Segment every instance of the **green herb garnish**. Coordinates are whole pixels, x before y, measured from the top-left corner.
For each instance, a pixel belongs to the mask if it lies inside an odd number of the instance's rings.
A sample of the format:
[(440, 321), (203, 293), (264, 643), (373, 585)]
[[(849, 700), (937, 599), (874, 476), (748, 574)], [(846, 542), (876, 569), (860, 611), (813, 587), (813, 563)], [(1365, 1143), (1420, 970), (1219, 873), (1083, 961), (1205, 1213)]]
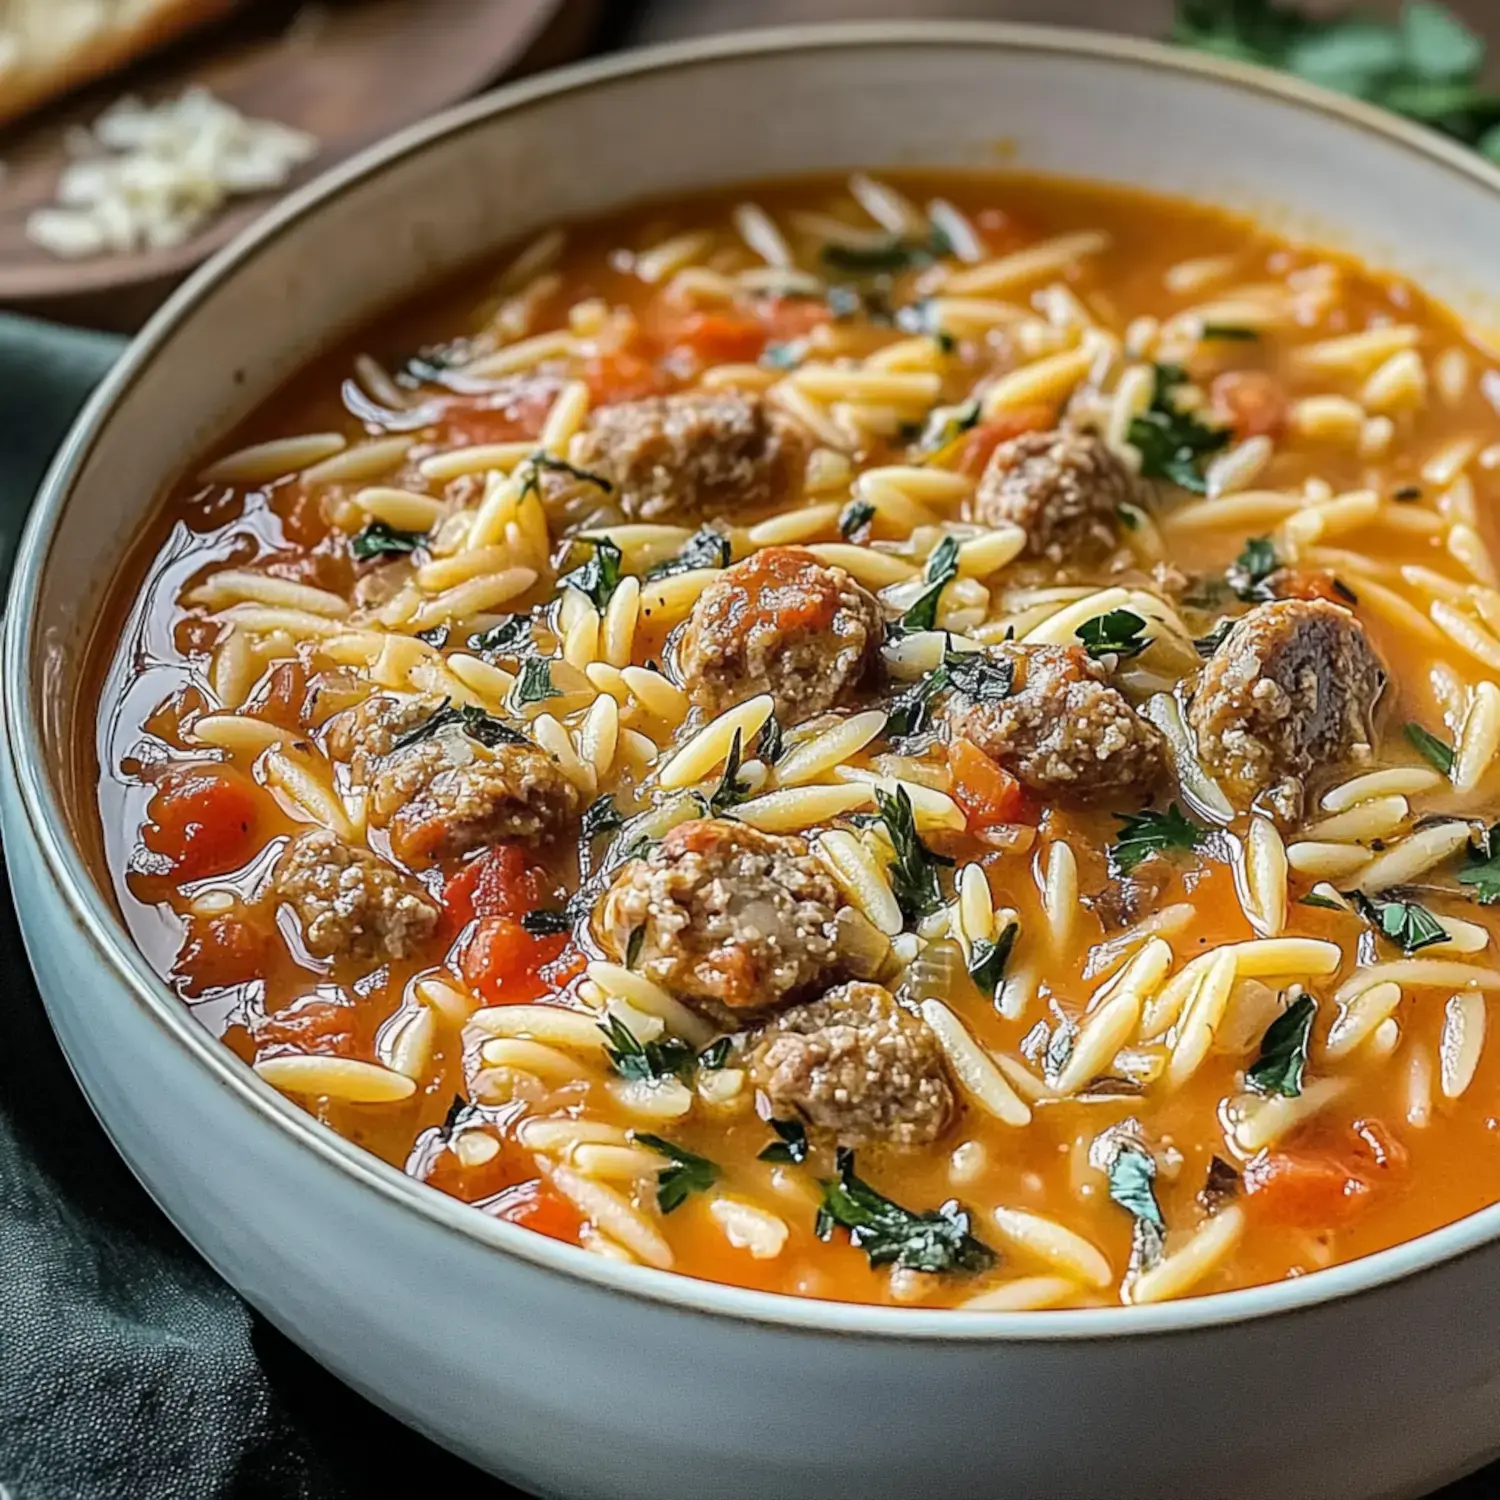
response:
[(1147, 411), (1130, 422), (1126, 437), (1142, 453), (1142, 475), (1167, 479), (1195, 493), (1205, 493), (1204, 460), (1228, 445), (1231, 439), (1230, 430), (1208, 427), (1195, 414), (1177, 409), (1172, 397), (1173, 388), (1188, 381), (1187, 373), (1176, 365), (1157, 364), (1153, 399)]
[(758, 735), (755, 750), (756, 757), (768, 766), (774, 766), (782, 756), (784, 748), (783, 739), (783, 732), (777, 719), (773, 713), (765, 722)]
[(1189, 852), (1201, 846), (1208, 836), (1208, 830), (1185, 815), (1174, 801), (1165, 812), (1150, 810), (1137, 814), (1116, 815), (1122, 825), (1118, 839), (1109, 849), (1110, 861), (1117, 874), (1129, 874), (1152, 854), (1169, 851)]
[(1286, 71), (1317, 84), (1380, 105), (1439, 130), (1473, 147), (1492, 159), (1500, 159), (1500, 97), (1483, 83), (1484, 42), (1446, 7), (1431, 0), (1408, 0), (1396, 21), (1386, 21), (1358, 12), (1321, 16), (1275, 0), (1180, 0), (1171, 39), (1181, 44)]
[(1157, 1164), (1153, 1155), (1143, 1146), (1130, 1140), (1121, 1140), (1108, 1164), (1107, 1172), (1108, 1188), (1111, 1199), (1133, 1216), (1131, 1267), (1136, 1272), (1149, 1269), (1161, 1259), (1165, 1238), (1165, 1220), (1154, 1193)]
[(586, 563), (558, 578), (559, 588), (573, 588), (589, 597), (602, 615), (622, 578), (622, 551), (616, 544), (607, 538), (580, 538), (581, 542), (594, 548), (593, 554)]
[(1267, 581), (1281, 566), (1270, 537), (1262, 536), (1248, 539), (1240, 554), (1227, 571), (1226, 578), (1237, 597), (1248, 602), (1262, 602), (1271, 596), (1265, 586)]
[(802, 1164), (808, 1156), (809, 1144), (805, 1127), (801, 1121), (795, 1118), (785, 1119), (771, 1118), (767, 1122), (779, 1138), (764, 1148), (758, 1155), (758, 1160), (788, 1164)]
[(526, 654), (532, 647), (532, 621), (528, 615), (514, 614), (505, 617), (488, 630), (470, 636), (468, 642), (470, 650), (489, 658), (501, 657), (516, 658)]
[(895, 635), (903, 635), (935, 629), (938, 607), (944, 588), (958, 573), (957, 558), (960, 544), (957, 537), (950, 534), (943, 537), (934, 548), (925, 565), (924, 576), (927, 586), (890, 629)]
[(1147, 623), (1141, 616), (1128, 609), (1117, 608), (1083, 623), (1075, 631), (1075, 636), (1081, 641), (1089, 655), (1096, 659), (1108, 655), (1129, 658), (1140, 654), (1151, 642), (1143, 634)]
[(529, 657), (522, 662), (519, 676), (511, 694), (512, 707), (520, 707), (562, 696), (561, 692), (553, 683), (551, 669), (553, 664), (549, 658)]
[(732, 1050), (733, 1039), (726, 1035), (712, 1043), (699, 1054), (697, 1061), (700, 1068), (712, 1071), (720, 1070), (726, 1065)]
[(651, 567), (645, 576), (648, 581), (701, 569), (722, 569), (728, 567), (732, 558), (732, 546), (728, 537), (711, 526), (704, 526), (690, 538), (676, 555)]
[[(625, 964), (628, 969), (634, 970), (640, 958), (646, 933), (646, 926), (642, 924), (631, 931), (627, 940), (625, 956)], [(628, 854), (627, 857), (636, 857)]]
[(1315, 999), (1305, 993), (1298, 996), (1268, 1027), (1263, 1036), (1258, 1057), (1245, 1074), (1247, 1085), (1259, 1094), (1300, 1097), (1308, 1056), (1311, 1032), (1317, 1008)]
[(669, 1214), (682, 1205), (692, 1193), (707, 1191), (720, 1177), (720, 1168), (710, 1160), (654, 1134), (632, 1131), (632, 1139), (670, 1160), (674, 1164), (660, 1171), (657, 1177), (656, 1192), (658, 1207), (663, 1214)]
[(1445, 775), (1451, 774), (1455, 756), (1454, 748), (1416, 722), (1406, 722), (1404, 732), (1409, 742), (1433, 767)]
[(1020, 930), (1017, 921), (1008, 922), (996, 940), (978, 939), (971, 944), (968, 966), (968, 971), (973, 982), (986, 997), (993, 1000), (1003, 977)]
[(901, 739), (922, 733), (927, 729), (932, 704), (939, 693), (950, 685), (946, 667), (939, 666), (890, 701), (883, 733), (888, 739)]
[(1202, 658), (1212, 657), (1223, 643), (1236, 623), (1236, 618), (1227, 616), (1219, 619), (1205, 636), (1195, 639), (1193, 643), (1196, 651)]
[(350, 551), (355, 560), (364, 561), (379, 557), (410, 554), (426, 543), (427, 532), (398, 530), (381, 521), (372, 521), (350, 540)]
[(896, 274), (930, 265), (936, 259), (951, 252), (951, 245), (941, 232), (935, 229), (926, 237), (891, 236), (882, 241), (862, 244), (825, 243), (820, 250), (820, 258), (826, 266), (842, 274), (859, 277)]
[(530, 743), (524, 735), (473, 705), (454, 707), (446, 697), (428, 719), (393, 740), (389, 753), (395, 753), (432, 738), (445, 728), (458, 727), (465, 735), (490, 748), (503, 744), (519, 745)]
[(524, 914), (521, 919), (521, 925), (525, 931), (534, 936), (550, 936), (566, 934), (572, 932), (573, 920), (566, 910), (556, 909), (537, 909)]
[(726, 757), (720, 782), (708, 801), (711, 815), (719, 816), (748, 799), (751, 793), (740, 781), (739, 776), (741, 765), (742, 748), (741, 731), (736, 728)]
[(937, 454), (980, 423), (981, 405), (976, 398), (955, 407), (939, 408), (933, 412), (917, 439), (917, 447), (923, 455)]
[(584, 839), (591, 840), (605, 833), (618, 829), (623, 826), (623, 818), (616, 805), (612, 794), (605, 794), (589, 805), (582, 815), (580, 832)]
[(1340, 901), (1313, 891), (1299, 897), (1299, 904), (1311, 907), (1347, 913), (1349, 908)]
[(931, 1273), (986, 1270), (996, 1262), (995, 1253), (970, 1233), (970, 1215), (953, 1199), (934, 1211), (915, 1213), (885, 1197), (856, 1175), (853, 1151), (840, 1147), (836, 1157), (838, 1177), (820, 1180), (823, 1196), (814, 1229), (820, 1239), (829, 1240), (836, 1226), (847, 1230), (852, 1244), (865, 1251), (873, 1268), (886, 1265)]
[(880, 821), (884, 824), (895, 851), (895, 861), (889, 870), (892, 887), (907, 922), (915, 922), (937, 911), (944, 904), (937, 873), (939, 868), (954, 865), (954, 860), (929, 850), (916, 831), (914, 813), (906, 787), (898, 786), (894, 795), (876, 787), (874, 793)]
[(1345, 893), (1358, 911), (1387, 938), (1409, 955), (1421, 949), (1447, 940), (1449, 934), (1436, 917), (1420, 904), (1397, 899), (1386, 900), (1371, 897), (1359, 891)]
[(696, 1063), (696, 1053), (688, 1043), (667, 1034), (654, 1041), (641, 1042), (617, 1016), (610, 1015), (598, 1026), (607, 1039), (605, 1051), (615, 1071), (626, 1080), (648, 1082), (674, 1077), (686, 1084), (691, 1083)]
[(1460, 884), (1473, 888), (1477, 901), (1484, 906), (1500, 902), (1500, 822), (1471, 840), (1466, 855), (1466, 866), (1458, 872), (1457, 880)]
[(868, 525), (877, 512), (875, 506), (867, 501), (861, 500), (853, 500), (844, 508), (839, 517), (838, 526), (840, 533), (847, 541)]
[(1008, 656), (995, 656), (983, 651), (956, 651), (946, 649), (942, 667), (953, 690), (971, 701), (989, 703), (1005, 701), (1014, 689), (1015, 660)]
[(609, 479), (599, 474), (582, 469), (543, 451), (537, 451), (523, 462), (528, 471), (522, 485), (522, 495), (541, 493), (541, 475), (543, 471), (562, 473), (581, 483), (594, 487), (605, 493), (613, 493), (614, 485)]

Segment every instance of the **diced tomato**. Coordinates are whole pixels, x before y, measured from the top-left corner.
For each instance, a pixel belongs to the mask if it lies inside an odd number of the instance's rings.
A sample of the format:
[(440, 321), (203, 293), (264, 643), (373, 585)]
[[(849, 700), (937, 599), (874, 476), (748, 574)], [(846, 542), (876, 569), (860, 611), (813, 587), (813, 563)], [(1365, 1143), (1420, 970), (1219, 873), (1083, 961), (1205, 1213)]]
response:
[(510, 916), (480, 916), (474, 931), (465, 944), (458, 963), (468, 985), (489, 1005), (530, 1003), (554, 991), (554, 986), (543, 971), (560, 957), (569, 940), (565, 934), (536, 937)]
[(592, 402), (596, 405), (607, 405), (633, 401), (664, 393), (672, 383), (652, 360), (637, 352), (622, 349), (607, 354), (596, 356), (586, 362), (583, 375), (590, 388)]
[(508, 1189), (481, 1207), (496, 1217), (565, 1242), (577, 1243), (582, 1229), (582, 1218), (569, 1202), (543, 1181), (533, 1180)]
[(545, 870), (531, 861), (522, 846), (515, 844), (494, 845), (462, 866), (445, 884), (442, 900), (452, 936), (476, 917), (505, 916), (519, 920), (528, 912), (552, 903), (557, 887)]
[(231, 870), (245, 863), (258, 848), (261, 796), (253, 781), (229, 765), (183, 766), (162, 776), (147, 806), (148, 821), (142, 829), (142, 839), (148, 849), (171, 860), (177, 880), (190, 880)]
[(265, 1017), (254, 1024), (252, 1030), (258, 1054), (263, 1055), (285, 1049), (297, 1052), (351, 1057), (356, 1054), (355, 1014), (353, 1006), (315, 997), (300, 1000), (284, 1010)]
[(1310, 1229), (1334, 1228), (1350, 1220), (1365, 1207), (1372, 1185), (1331, 1155), (1307, 1151), (1281, 1150), (1261, 1152), (1247, 1164), (1244, 1174), (1245, 1190), (1256, 1210), (1279, 1225)]
[(769, 341), (784, 342), (804, 337), (814, 329), (832, 320), (832, 314), (826, 303), (819, 299), (776, 297), (763, 300), (758, 305), (759, 318)]
[(966, 816), (971, 830), (979, 830), (1000, 824), (1030, 821), (1033, 808), (1025, 790), (1017, 779), (966, 739), (957, 739), (950, 742), (948, 752), (953, 794)]
[(281, 661), (271, 670), (264, 684), (245, 707), (245, 712), (287, 729), (302, 731), (301, 711), (307, 688), (306, 672), (300, 660)]
[(328, 534), (329, 524), (324, 514), (320, 495), (294, 480), (277, 487), (272, 496), (271, 508), (280, 519), (284, 538), (288, 543), (300, 548), (312, 548)]
[(224, 988), (264, 977), (269, 935), (250, 922), (229, 913), (205, 918), (195, 917), (189, 920), (186, 938), (174, 961), (173, 973), (181, 977), (183, 992), (190, 997), (196, 997), (212, 989)]
[(785, 634), (825, 632), (833, 626), (840, 602), (839, 591), (827, 582), (827, 573), (812, 554), (798, 547), (773, 546), (760, 549), (736, 569), (732, 610), (736, 630), (748, 636), (765, 627)]
[(973, 477), (982, 473), (995, 449), (999, 444), (1029, 432), (1047, 430), (1056, 425), (1056, 410), (1044, 405), (1027, 405), (1003, 414), (967, 433), (958, 452), (957, 466), (960, 471)]
[(694, 312), (682, 322), (671, 341), (676, 347), (688, 347), (704, 364), (752, 362), (759, 357), (768, 340), (766, 325), (754, 317), (727, 312)]
[(1260, 435), (1276, 437), (1285, 425), (1289, 399), (1279, 381), (1267, 372), (1252, 371), (1226, 371), (1215, 378), (1209, 388), (1213, 411), (1233, 429), (1236, 437), (1241, 440)]

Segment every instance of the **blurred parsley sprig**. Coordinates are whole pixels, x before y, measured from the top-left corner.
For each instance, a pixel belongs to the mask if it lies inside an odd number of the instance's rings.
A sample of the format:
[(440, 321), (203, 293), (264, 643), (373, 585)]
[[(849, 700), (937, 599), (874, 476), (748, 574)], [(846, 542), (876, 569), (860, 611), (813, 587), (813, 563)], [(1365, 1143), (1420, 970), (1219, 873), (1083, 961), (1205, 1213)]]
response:
[(1384, 107), (1469, 144), (1493, 161), (1500, 162), (1500, 93), (1481, 83), (1486, 44), (1438, 0), (1406, 0), (1397, 20), (1390, 22), (1354, 12), (1328, 17), (1312, 17), (1296, 5), (1270, 0), (1179, 0), (1171, 38), (1176, 43), (1223, 56), (1276, 68), (1312, 82)]

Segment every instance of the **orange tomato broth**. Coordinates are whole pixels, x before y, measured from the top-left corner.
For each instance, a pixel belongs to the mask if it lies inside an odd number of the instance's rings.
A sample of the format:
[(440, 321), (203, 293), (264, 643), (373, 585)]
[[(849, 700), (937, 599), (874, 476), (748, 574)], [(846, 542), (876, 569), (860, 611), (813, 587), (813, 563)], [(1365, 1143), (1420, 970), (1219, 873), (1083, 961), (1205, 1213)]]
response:
[[(475, 872), (443, 867), (446, 919), (429, 952), (382, 969), (310, 962), (250, 897), (284, 838), (307, 821), (258, 782), (253, 759), (238, 755), (223, 791), (206, 791), (183, 766), (218, 760), (189, 737), (191, 722), (214, 704), (207, 672), (223, 626), (181, 596), (225, 564), (249, 564), (347, 595), (353, 583), (345, 486), (314, 493), (294, 477), (263, 485), (210, 485), (183, 478), (136, 549), (93, 646), (100, 826), (105, 864), (135, 941), (196, 1015), (245, 1060), (299, 1050), (370, 1059), (412, 976), (446, 963), (490, 1004), (574, 994), (585, 956), (567, 938), (531, 938), (515, 919), (564, 895), (579, 879), (574, 849), (498, 856), (482, 901)], [(685, 1275), (834, 1300), (952, 1305), (1046, 1267), (997, 1233), (988, 1214), (997, 1205), (1047, 1215), (1089, 1240), (1109, 1259), (1114, 1284), (1068, 1291), (1065, 1306), (1115, 1303), (1126, 1280), (1134, 1226), (1086, 1155), (1095, 1135), (1130, 1116), (1140, 1120), (1161, 1160), (1155, 1185), (1173, 1249), (1204, 1217), (1196, 1199), (1215, 1154), (1243, 1169), (1219, 1122), (1224, 1099), (1243, 1092), (1248, 1055), (1213, 1054), (1177, 1092), (1040, 1104), (1023, 1130), (1000, 1124), (970, 1100), (935, 1147), (908, 1153), (862, 1149), (857, 1170), (882, 1192), (915, 1211), (958, 1198), (1000, 1263), (978, 1276), (873, 1269), (840, 1228), (826, 1244), (813, 1236), (820, 1180), (833, 1169), (826, 1143), (802, 1166), (759, 1161), (772, 1135), (749, 1101), (662, 1125), (632, 1120), (612, 1107), (602, 1075), (487, 1110), (483, 1127), (500, 1149), (466, 1165), (438, 1129), (467, 1086), (461, 1028), (439, 1015), (432, 1063), (409, 1101), (381, 1105), (298, 1098), (326, 1126), (484, 1211), (611, 1251), (514, 1136), (522, 1115), (572, 1113), (655, 1130), (720, 1166), (717, 1188), (775, 1214), (788, 1228), (781, 1252), (762, 1259), (731, 1243), (700, 1191), (669, 1215), (655, 1214), (649, 1182), (631, 1189)], [(1217, 393), (1238, 437), (1271, 433), (1276, 451), (1254, 488), (1288, 490), (1317, 478), (1336, 494), (1371, 484), (1383, 497), (1419, 485), (1412, 511), (1435, 509), (1420, 467), (1448, 439), (1495, 434), (1491, 355), (1410, 283), (1372, 273), (1340, 254), (1286, 244), (1235, 216), (1126, 190), (1013, 177), (926, 173), (888, 178), (917, 203), (941, 195), (969, 217), (989, 259), (1074, 230), (1103, 230), (1109, 248), (999, 296), (1023, 306), (1043, 286), (1061, 282), (1115, 335), (1143, 317), (1161, 320), (1234, 287), (1270, 283), (1305, 291), (1299, 314), (1256, 340), (1200, 340), (1185, 363), (1197, 387)], [(1406, 992), (1394, 1052), (1382, 1059), (1363, 1049), (1338, 1067), (1348, 1092), (1277, 1145), (1239, 1192), (1246, 1229), (1232, 1253), (1191, 1289), (1197, 1294), (1273, 1281), (1374, 1252), (1445, 1224), (1500, 1199), (1500, 1047), (1488, 1046), (1463, 1097), (1413, 1104), (1413, 1067), (1436, 1075), (1446, 992)], [(824, 339), (831, 354), (859, 357), (909, 334), (857, 318), (834, 321), (821, 298), (748, 298), (732, 309), (685, 306), (634, 274), (629, 254), (705, 226), (728, 272), (757, 263), (730, 227), (739, 191), (647, 206), (577, 227), (525, 324), (527, 334), (567, 325), (570, 308), (591, 298), (635, 313), (639, 335), (577, 366), (596, 404), (691, 387), (704, 367), (758, 359), (768, 343)], [(1012, 1058), (1051, 1004), (1076, 1020), (1105, 979), (1083, 977), (1090, 949), (1111, 935), (1083, 905), (1067, 952), (1048, 953), (1037, 875), (1051, 840), (1066, 836), (1078, 855), (1080, 891), (1100, 890), (1119, 811), (1050, 809), (969, 746), (948, 752), (970, 834), (928, 835), (934, 849), (984, 863), (997, 905), (1015, 908), (1022, 933), (1010, 967), (1039, 970), (1039, 992), (1015, 1021), (965, 983), (950, 1001), (977, 1041)], [(357, 352), (395, 368), (412, 350), (475, 334), (505, 314), (495, 262), (359, 333), (293, 380), (214, 452), (295, 433), (333, 431), (355, 440), (401, 425), (361, 392), (352, 372)], [(1415, 324), (1426, 365), (1458, 348), (1473, 372), (1462, 388), (1397, 414), (1388, 455), (1362, 459), (1350, 444), (1296, 436), (1286, 421), (1291, 402), (1308, 395), (1358, 395), (1361, 381), (1310, 370), (1295, 348), (1385, 321)], [(1486, 673), (1448, 641), (1427, 639), (1362, 602), (1353, 607), (1390, 672), (1375, 764), (1422, 765), (1400, 731), (1412, 719), (1452, 740), (1432, 662), (1470, 684)], [(534, 439), (561, 381), (553, 370), (506, 383), (504, 398), (443, 399), (423, 411), (421, 450)], [(1177, 966), (1219, 944), (1253, 937), (1226, 861), (1176, 857), (1155, 907), (1192, 902), (1191, 924), (1170, 936)], [(1357, 917), (1297, 904), (1313, 882), (1293, 873), (1286, 934), (1333, 938), (1347, 953), (1338, 975), (1309, 984), (1319, 1003), (1308, 1077), (1317, 1078), (1336, 985), (1377, 942)], [(1435, 532), (1369, 527), (1332, 545), (1356, 550), (1395, 593), (1427, 605), (1393, 569), (1416, 560), (1462, 589), (1472, 582)], [(269, 664), (246, 712), (311, 738), (299, 706), (317, 662), (305, 657)], [(824, 211), (869, 228), (841, 181), (819, 180), (758, 187), (754, 199), (784, 226), (798, 210)], [(944, 400), (961, 401), (980, 379), (1027, 362), (1012, 338), (963, 339), (944, 372)], [(1170, 543), (1171, 564), (1220, 575), (1258, 526), (1188, 532)], [(939, 461), (976, 475), (997, 440), (1056, 419), (1053, 403), (1011, 413), (965, 437)], [(1169, 290), (1172, 266), (1231, 256), (1228, 272), (1205, 290)], [(1493, 815), (1493, 778), (1478, 795), (1431, 794), (1419, 809)], [(660, 659), (669, 632), (643, 618), (632, 660)], [(904, 444), (870, 439), (855, 466), (901, 461)], [(1488, 909), (1450, 895), (1432, 907), (1494, 928)], [(1496, 480), (1474, 460), (1465, 469), (1486, 519)], [(1162, 512), (1204, 502), (1160, 483)], [(1332, 767), (1311, 789), (1309, 819), (1323, 790), (1354, 772)], [(1016, 831), (1009, 851), (976, 837), (998, 826)], [(901, 532), (877, 520), (864, 545), (898, 540)], [(547, 577), (518, 607), (544, 603), (554, 591)], [(897, 279), (891, 300), (908, 302), (915, 271)]]

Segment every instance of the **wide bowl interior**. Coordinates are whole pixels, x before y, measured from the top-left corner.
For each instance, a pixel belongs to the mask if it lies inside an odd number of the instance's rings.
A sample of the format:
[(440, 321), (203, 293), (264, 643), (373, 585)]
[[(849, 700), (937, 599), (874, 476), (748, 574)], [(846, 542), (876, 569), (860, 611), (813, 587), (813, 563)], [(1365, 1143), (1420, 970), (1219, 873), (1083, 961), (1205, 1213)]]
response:
[[(106, 943), (114, 962), (181, 1035), (178, 1006), (130, 946), (92, 853), (99, 845), (86, 755), (96, 705), (80, 692), (86, 639), (130, 543), (173, 475), (323, 347), (409, 293), (553, 221), (687, 188), (857, 166), (929, 165), (1018, 169), (1134, 184), (1254, 213), (1285, 232), (1352, 249), (1371, 262), (1405, 274), (1479, 319), (1500, 310), (1500, 174), (1428, 135), (1253, 72), (1197, 61), (1167, 64), (1159, 49), (1073, 33), (933, 25), (783, 33), (664, 51), (650, 64), (596, 64), (511, 89), (407, 134), (300, 195), (196, 277), (161, 314), (106, 383), (60, 457), (24, 540), (9, 608), (4, 685), (6, 720), (27, 810), (74, 909)], [(1500, 1225), (1499, 1209), (1417, 1243), (1311, 1280), (1172, 1308), (1095, 1314), (1094, 1331), (1179, 1325), (1290, 1306), (1385, 1279), (1489, 1238)], [(475, 1232), (519, 1249), (524, 1233), (476, 1216)], [(246, 1073), (242, 1083), (287, 1121), (298, 1113)], [(881, 1310), (826, 1308), (827, 1319), (875, 1326)], [(740, 1294), (772, 1318), (767, 1298)]]

